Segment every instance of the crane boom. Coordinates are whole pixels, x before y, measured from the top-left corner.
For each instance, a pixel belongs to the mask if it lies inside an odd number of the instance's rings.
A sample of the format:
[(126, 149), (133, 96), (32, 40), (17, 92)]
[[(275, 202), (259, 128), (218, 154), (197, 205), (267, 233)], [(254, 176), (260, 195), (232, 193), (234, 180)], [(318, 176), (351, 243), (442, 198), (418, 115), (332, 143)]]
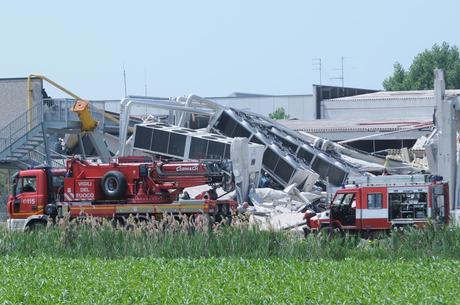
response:
[(71, 109), (71, 111), (75, 112), (78, 116), (81, 123), (81, 130), (85, 132), (90, 132), (94, 130), (98, 125), (98, 121), (94, 120), (91, 113), (89, 109), (89, 102), (81, 99), (80, 99), (75, 102), (75, 103)]
[[(48, 78), (42, 75), (34, 74), (30, 74), (28, 77), (27, 88), (28, 86), (28, 108), (30, 109), (32, 106), (32, 90), (31, 81), (33, 78), (37, 78), (43, 80), (47, 82), (56, 88), (62, 91), (77, 100), (76, 101), (71, 109), (71, 110), (77, 114), (81, 123), (81, 131), (85, 132), (89, 132), (94, 131), (98, 124), (98, 121), (94, 120), (91, 113), (89, 109), (89, 102), (81, 98), (69, 90), (60, 85)], [(104, 116), (109, 116), (111, 117), (107, 117), (112, 120), (117, 120), (104, 112)]]

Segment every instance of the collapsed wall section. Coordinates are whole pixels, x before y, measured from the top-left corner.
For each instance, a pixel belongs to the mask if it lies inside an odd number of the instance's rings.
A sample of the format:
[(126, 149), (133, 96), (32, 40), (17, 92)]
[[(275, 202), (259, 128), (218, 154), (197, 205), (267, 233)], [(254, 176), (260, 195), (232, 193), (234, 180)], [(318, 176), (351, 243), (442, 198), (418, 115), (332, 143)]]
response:
[(340, 156), (335, 156), (333, 152), (328, 152), (317, 147), (304, 140), (293, 132), (287, 132), (283, 126), (271, 120), (264, 118), (263, 116), (231, 108), (228, 108), (223, 110), (213, 126), (214, 131), (229, 137), (248, 137), (250, 142), (264, 145), (266, 149), (264, 153), (262, 165), (263, 169), (273, 178), (284, 187), (295, 182), (300, 188), (304, 185), (316, 182), (315, 176), (327, 184), (335, 186), (339, 186), (345, 182), (348, 175), (359, 170), (342, 161)]

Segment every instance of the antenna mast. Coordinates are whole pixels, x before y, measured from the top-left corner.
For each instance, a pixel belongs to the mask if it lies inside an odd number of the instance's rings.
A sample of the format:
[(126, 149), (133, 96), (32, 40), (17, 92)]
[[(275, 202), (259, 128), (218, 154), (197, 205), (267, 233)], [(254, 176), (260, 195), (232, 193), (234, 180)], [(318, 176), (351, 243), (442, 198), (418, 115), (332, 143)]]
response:
[(126, 77), (126, 73), (125, 68), (123, 63), (123, 72), (124, 88), (124, 92), (126, 98), (127, 96), (127, 84)]
[(147, 85), (147, 72), (145, 69), (144, 74), (144, 96), (148, 96)]
[(321, 58), (314, 58), (312, 59), (313, 63), (313, 70), (319, 70), (319, 85), (322, 85), (322, 63)]
[(345, 57), (341, 56), (341, 73), (342, 89), (344, 86), (344, 58)]
[(341, 85), (343, 89), (344, 87), (344, 61), (345, 57), (343, 56), (341, 56), (341, 67), (337, 69), (333, 69), (335, 70), (339, 70), (340, 72), (340, 76), (338, 77), (334, 77), (329, 79), (336, 79), (341, 80)]

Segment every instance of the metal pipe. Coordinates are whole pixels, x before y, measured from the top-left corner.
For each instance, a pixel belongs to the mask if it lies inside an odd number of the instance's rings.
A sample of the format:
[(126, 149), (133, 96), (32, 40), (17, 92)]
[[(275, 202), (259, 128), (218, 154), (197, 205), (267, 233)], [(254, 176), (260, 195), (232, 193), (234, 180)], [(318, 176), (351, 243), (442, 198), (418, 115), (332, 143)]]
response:
[[(178, 122), (178, 126), (183, 126), (186, 120), (187, 116), (185, 111), (184, 110), (181, 114)], [(193, 100), (194, 95), (189, 95), (187, 98), (184, 106), (189, 108), (192, 102), (192, 98)]]
[[(221, 105), (198, 96), (193, 94), (192, 94), (187, 97), (187, 98), (184, 104), (185, 107), (200, 106), (204, 106), (208, 108), (212, 109), (216, 111), (224, 107), (221, 106)], [(186, 112), (182, 112), (178, 122), (179, 127), (180, 126), (184, 126), (185, 123), (187, 119), (187, 114)], [(183, 98), (176, 98), (176, 101), (179, 101)]]
[(133, 98), (125, 98), (120, 101), (120, 114), (119, 137), (119, 156), (125, 156), (126, 142), (127, 132), (129, 123), (129, 119), (131, 107), (136, 104), (144, 105), (148, 105), (152, 107), (161, 109), (181, 111), (185, 112), (202, 114), (207, 115), (211, 115), (214, 111), (207, 110), (190, 107), (185, 107), (183, 103), (172, 101), (166, 101), (163, 99), (134, 98)]

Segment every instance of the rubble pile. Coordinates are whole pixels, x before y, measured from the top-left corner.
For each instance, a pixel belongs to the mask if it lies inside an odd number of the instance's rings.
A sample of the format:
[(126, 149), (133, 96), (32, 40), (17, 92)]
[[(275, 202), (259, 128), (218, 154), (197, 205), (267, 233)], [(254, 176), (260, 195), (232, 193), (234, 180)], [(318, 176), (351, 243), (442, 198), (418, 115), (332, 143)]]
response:
[(310, 209), (320, 212), (326, 208), (326, 193), (319, 190), (308, 192), (300, 192), (294, 184), (287, 187), (283, 190), (277, 190), (269, 188), (258, 188), (250, 190), (249, 194), (249, 198), (252, 204), (243, 210), (250, 214), (249, 222), (256, 225), (262, 229), (273, 229), (277, 230), (286, 229), (296, 229), (306, 224), (303, 218), (305, 210)]

